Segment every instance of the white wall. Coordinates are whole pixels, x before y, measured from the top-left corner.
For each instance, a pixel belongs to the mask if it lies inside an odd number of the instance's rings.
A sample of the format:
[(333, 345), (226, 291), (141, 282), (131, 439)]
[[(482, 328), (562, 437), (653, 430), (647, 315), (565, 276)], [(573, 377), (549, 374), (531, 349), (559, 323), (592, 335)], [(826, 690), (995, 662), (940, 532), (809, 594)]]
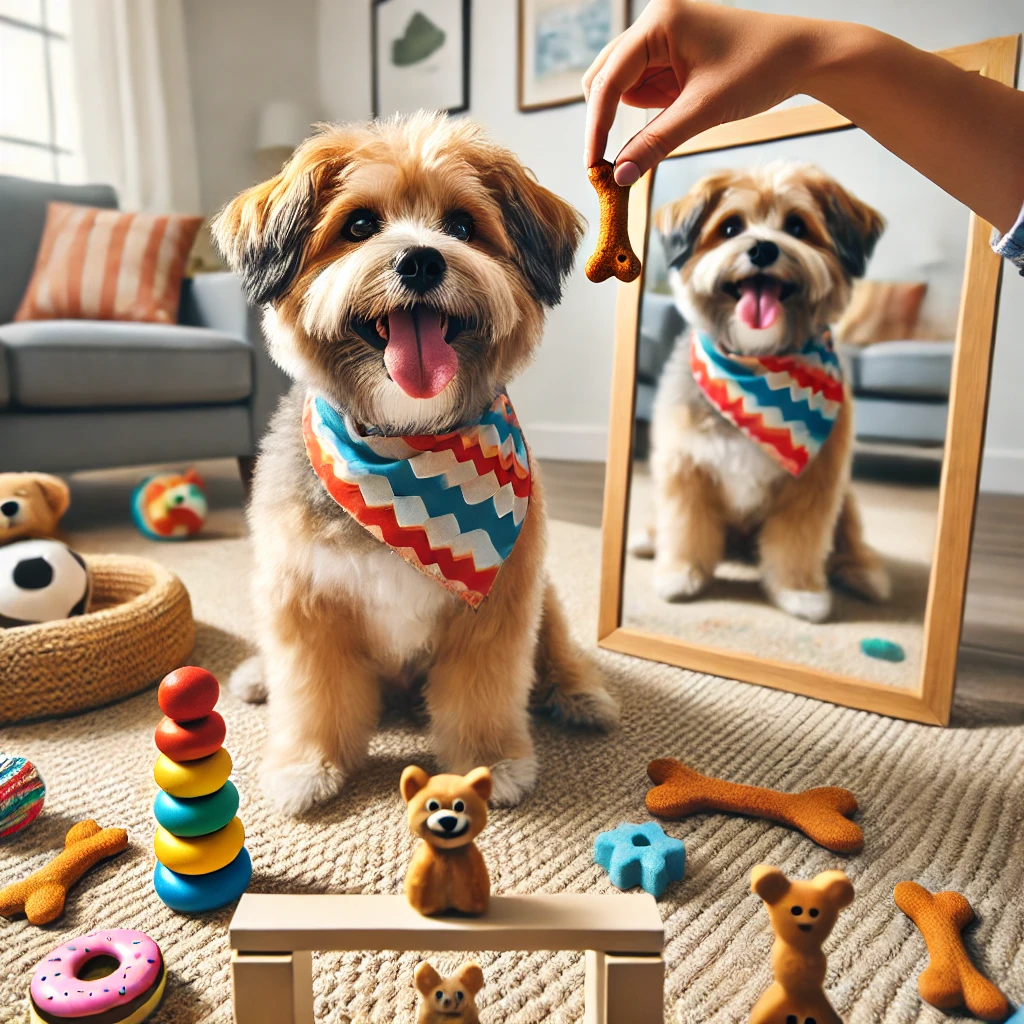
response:
[(184, 0), (186, 36), (199, 161), (202, 212), (211, 214), (240, 190), (266, 177), (268, 168), (260, 163), (255, 152), (259, 112), (267, 100), (292, 99), (309, 111), (310, 122), (320, 119), (316, 62), (316, 0)]

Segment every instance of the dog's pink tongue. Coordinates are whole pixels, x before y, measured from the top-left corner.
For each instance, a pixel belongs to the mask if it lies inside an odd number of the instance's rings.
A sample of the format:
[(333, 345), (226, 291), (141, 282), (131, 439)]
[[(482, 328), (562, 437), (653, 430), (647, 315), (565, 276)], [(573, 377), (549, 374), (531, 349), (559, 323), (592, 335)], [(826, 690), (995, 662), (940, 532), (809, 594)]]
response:
[(444, 340), (440, 314), (419, 305), (412, 310), (395, 310), (388, 317), (388, 340), (384, 354), (385, 365), (393, 381), (410, 397), (425, 399), (437, 396), (448, 384), (458, 370), (458, 356)]
[(780, 301), (781, 283), (770, 279), (757, 281), (749, 280), (740, 283), (741, 296), (737, 304), (736, 311), (742, 323), (754, 329), (766, 329), (772, 326), (780, 311), (781, 305)]

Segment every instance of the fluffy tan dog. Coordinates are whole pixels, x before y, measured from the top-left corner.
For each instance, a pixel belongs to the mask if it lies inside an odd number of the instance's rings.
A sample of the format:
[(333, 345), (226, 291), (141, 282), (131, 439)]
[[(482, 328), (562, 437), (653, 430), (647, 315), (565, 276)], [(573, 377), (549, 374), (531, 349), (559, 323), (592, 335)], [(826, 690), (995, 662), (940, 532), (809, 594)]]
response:
[(767, 865), (757, 865), (752, 872), (752, 891), (764, 900), (776, 936), (772, 952), (774, 983), (761, 997), (752, 1009), (749, 1024), (843, 1024), (827, 998), (823, 989), (827, 965), (822, 947), (832, 930), (840, 911), (851, 903), (854, 897), (853, 886), (845, 874), (837, 870), (822, 872), (810, 881), (791, 881), (777, 868)]
[(415, 983), (421, 998), (417, 1024), (480, 1024), (474, 996), (482, 989), (484, 982), (482, 969), (473, 961), (463, 964), (455, 974), (447, 978), (442, 977), (427, 961), (418, 964), (415, 974)]
[(2, 473), (0, 477), (0, 544), (5, 544), (28, 537), (41, 538), (54, 536), (60, 519), (68, 509), (70, 502), (69, 488), (60, 478), (43, 473)]
[(561, 609), (544, 573), (545, 506), (534, 463), (528, 514), (485, 602), (474, 610), (410, 564), (340, 507), (311, 469), (302, 432), (306, 395), (325, 401), (360, 436), (439, 435), (477, 419), (530, 360), (540, 339), (546, 309), (557, 304), (583, 228), (579, 216), (470, 122), (423, 114), (404, 120), (325, 128), (301, 145), (278, 176), (243, 193), (225, 208), (214, 227), (218, 243), (244, 282), (250, 300), (265, 307), (265, 331), (271, 356), (297, 381), (263, 441), (248, 512), (256, 563), (253, 594), (261, 655), (238, 669), (231, 688), (244, 699), (270, 698), (269, 747), (263, 786), (281, 809), (294, 814), (332, 796), (360, 763), (380, 715), (383, 687), (423, 694), (435, 752), (445, 768), (462, 773), (481, 763), (494, 767), (494, 799), (514, 804), (535, 784), (537, 768), (529, 726), (530, 700), (566, 722), (606, 727), (617, 714), (597, 672), (570, 639)]
[(429, 915), (451, 910), (478, 915), (486, 912), (489, 901), (490, 882), (486, 864), (474, 841), (486, 825), (488, 818), (487, 804), (492, 792), (492, 777), (488, 768), (477, 768), (464, 777), (446, 774), (431, 777), (421, 768), (410, 766), (403, 771), (400, 786), (402, 796), (407, 806), (410, 831), (423, 840), (410, 863), (406, 878), (406, 895), (411, 905), (422, 914)]
[(656, 557), (655, 588), (668, 601), (692, 599), (707, 586), (733, 538), (745, 549), (756, 548), (765, 590), (779, 607), (797, 617), (823, 622), (831, 611), (830, 579), (870, 601), (887, 599), (891, 585), (882, 561), (863, 539), (860, 517), (849, 487), (853, 438), (853, 407), (849, 387), (827, 439), (800, 475), (791, 475), (713, 406), (695, 379), (691, 363), (691, 330), (701, 332), (726, 356), (783, 358), (798, 353), (808, 338), (819, 337), (849, 301), (853, 279), (861, 276), (885, 223), (879, 214), (812, 165), (779, 163), (743, 171), (722, 171), (702, 178), (686, 196), (662, 208), (655, 217), (670, 265), (670, 284), (688, 329), (681, 335), (659, 381), (652, 420), (651, 467), (656, 499), (654, 530), (632, 537), (629, 549), (638, 556)]

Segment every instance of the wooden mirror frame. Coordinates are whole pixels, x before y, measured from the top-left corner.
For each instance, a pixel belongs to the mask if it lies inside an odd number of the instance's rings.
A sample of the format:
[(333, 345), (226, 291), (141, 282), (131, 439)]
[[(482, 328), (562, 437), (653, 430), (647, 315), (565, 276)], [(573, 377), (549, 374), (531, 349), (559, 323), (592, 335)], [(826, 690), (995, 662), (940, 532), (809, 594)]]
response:
[[(699, 644), (621, 625), (625, 560), (625, 539), (631, 482), (637, 352), (645, 273), (629, 284), (618, 285), (608, 456), (603, 518), (598, 645), (609, 650), (888, 715), (943, 726), (948, 724), (954, 688), (981, 463), (1002, 261), (990, 248), (991, 226), (971, 212), (951, 379), (947, 431), (940, 483), (935, 547), (926, 601), (920, 674), (917, 688), (904, 690), (808, 667)], [(850, 129), (857, 126), (822, 103), (770, 111), (708, 130), (673, 150), (669, 158)], [(1015, 85), (1021, 36), (1006, 36), (937, 52), (952, 63), (1010, 86)], [(632, 187), (629, 203), (629, 233), (634, 250), (646, 255), (650, 226), (654, 170)]]

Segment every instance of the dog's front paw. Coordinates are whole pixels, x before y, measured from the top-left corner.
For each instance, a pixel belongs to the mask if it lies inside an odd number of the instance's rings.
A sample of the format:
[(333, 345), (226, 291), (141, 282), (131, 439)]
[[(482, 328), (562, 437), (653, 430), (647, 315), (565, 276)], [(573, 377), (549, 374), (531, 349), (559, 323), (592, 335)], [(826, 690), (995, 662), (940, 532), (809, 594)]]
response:
[(669, 602), (684, 601), (694, 597), (703, 589), (708, 580), (706, 574), (696, 566), (691, 564), (684, 564), (669, 571), (661, 570), (657, 572), (654, 578), (654, 588), (657, 595), (664, 600)]
[(263, 672), (262, 659), (257, 655), (242, 662), (232, 673), (228, 685), (230, 692), (239, 699), (248, 703), (263, 703), (267, 698), (267, 689)]
[(532, 756), (501, 761), (491, 767), (492, 781), (491, 803), (497, 806), (515, 806), (535, 787), (538, 771), (537, 757)]
[(263, 790), (276, 807), (284, 814), (296, 816), (316, 805), (329, 800), (339, 792), (345, 780), (343, 773), (336, 766), (323, 762), (315, 762), (284, 764), (275, 764), (272, 757), (263, 769), (261, 780)]
[(649, 559), (654, 558), (656, 554), (656, 548), (653, 530), (649, 526), (632, 532), (627, 541), (627, 552), (635, 557)]
[(824, 622), (830, 615), (832, 604), (832, 595), (830, 591), (795, 590), (780, 588), (772, 592), (772, 598), (778, 607), (792, 616), (816, 623)]

